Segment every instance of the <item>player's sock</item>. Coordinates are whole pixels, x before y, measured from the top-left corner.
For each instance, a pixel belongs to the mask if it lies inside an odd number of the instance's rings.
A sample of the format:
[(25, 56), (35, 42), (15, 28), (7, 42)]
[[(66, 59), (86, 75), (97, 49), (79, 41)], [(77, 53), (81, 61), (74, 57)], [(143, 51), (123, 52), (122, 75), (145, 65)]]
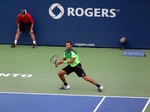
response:
[(36, 46), (36, 41), (33, 41), (33, 48), (37, 47)]
[(102, 85), (97, 84), (96, 85), (98, 88)]
[(67, 82), (63, 82), (65, 83), (63, 84), (67, 86), (68, 85)]
[(14, 42), (15, 46), (17, 44), (17, 40), (15, 40)]
[(33, 41), (33, 44), (36, 45), (36, 41)]

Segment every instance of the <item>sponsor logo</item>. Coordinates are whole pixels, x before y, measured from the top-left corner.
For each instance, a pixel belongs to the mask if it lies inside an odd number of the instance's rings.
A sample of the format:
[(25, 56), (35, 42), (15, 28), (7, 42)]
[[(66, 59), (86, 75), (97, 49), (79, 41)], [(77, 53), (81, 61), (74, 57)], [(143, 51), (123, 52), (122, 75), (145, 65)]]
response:
[[(114, 18), (116, 17), (118, 12), (120, 12), (120, 10), (119, 9), (111, 8), (112, 9), (104, 8), (84, 8), (80, 7), (76, 8), (72, 7), (67, 7), (65, 10), (66, 12), (67, 10), (66, 15), (66, 16), (71, 17), (80, 17), (84, 16), (89, 17), (101, 17), (105, 18), (103, 17), (110, 18)], [(64, 7), (58, 3), (56, 3), (52, 4), (49, 8), (49, 15), (54, 19), (59, 19), (64, 15)], [(59, 13), (55, 14), (54, 11), (56, 9), (60, 10), (59, 11)]]
[(140, 57), (145, 57), (145, 52), (142, 50), (124, 50), (123, 54), (125, 55), (123, 56), (127, 56)]
[(116, 17), (116, 12), (119, 10), (113, 9), (99, 8), (85, 8), (87, 9), (80, 8), (76, 8), (76, 9), (72, 7), (68, 7), (67, 14), (67, 16), (75, 16), (82, 17), (80, 16), (93, 17), (108, 17), (112, 18)]
[(80, 46), (78, 47), (86, 46), (84, 47), (88, 46), (92, 46), (90, 47), (97, 46), (93, 43), (75, 43), (75, 46)]
[[(49, 15), (54, 19), (60, 19), (64, 14), (64, 9), (59, 3), (56, 3), (52, 4), (49, 8)], [(56, 15), (54, 12), (54, 10), (57, 8), (59, 11), (60, 12)]]
[(15, 77), (28, 78), (32, 77), (32, 74), (23, 74), (11, 73), (0, 73), (0, 77)]

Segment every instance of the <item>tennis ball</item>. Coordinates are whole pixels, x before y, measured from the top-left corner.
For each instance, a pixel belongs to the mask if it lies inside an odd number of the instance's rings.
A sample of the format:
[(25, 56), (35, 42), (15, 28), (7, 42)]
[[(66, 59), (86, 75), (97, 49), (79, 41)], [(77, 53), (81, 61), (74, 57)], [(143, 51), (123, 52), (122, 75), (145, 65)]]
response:
[(126, 42), (126, 38), (125, 37), (121, 37), (123, 38), (120, 38), (120, 43), (125, 43)]

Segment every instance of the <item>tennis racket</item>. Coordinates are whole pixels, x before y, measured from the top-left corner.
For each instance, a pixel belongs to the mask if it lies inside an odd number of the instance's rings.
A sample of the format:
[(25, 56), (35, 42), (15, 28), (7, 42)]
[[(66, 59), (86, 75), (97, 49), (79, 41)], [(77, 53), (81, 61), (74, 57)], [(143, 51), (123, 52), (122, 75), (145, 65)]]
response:
[(58, 56), (56, 55), (54, 55), (50, 60), (51, 63), (56, 64), (57, 62)]

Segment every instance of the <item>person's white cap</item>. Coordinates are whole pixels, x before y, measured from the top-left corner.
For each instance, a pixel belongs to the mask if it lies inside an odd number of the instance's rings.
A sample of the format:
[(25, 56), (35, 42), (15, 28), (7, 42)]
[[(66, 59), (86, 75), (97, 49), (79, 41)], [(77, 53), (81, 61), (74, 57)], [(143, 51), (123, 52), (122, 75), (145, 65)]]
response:
[(21, 12), (21, 14), (26, 15), (27, 12), (26, 9), (22, 9)]

